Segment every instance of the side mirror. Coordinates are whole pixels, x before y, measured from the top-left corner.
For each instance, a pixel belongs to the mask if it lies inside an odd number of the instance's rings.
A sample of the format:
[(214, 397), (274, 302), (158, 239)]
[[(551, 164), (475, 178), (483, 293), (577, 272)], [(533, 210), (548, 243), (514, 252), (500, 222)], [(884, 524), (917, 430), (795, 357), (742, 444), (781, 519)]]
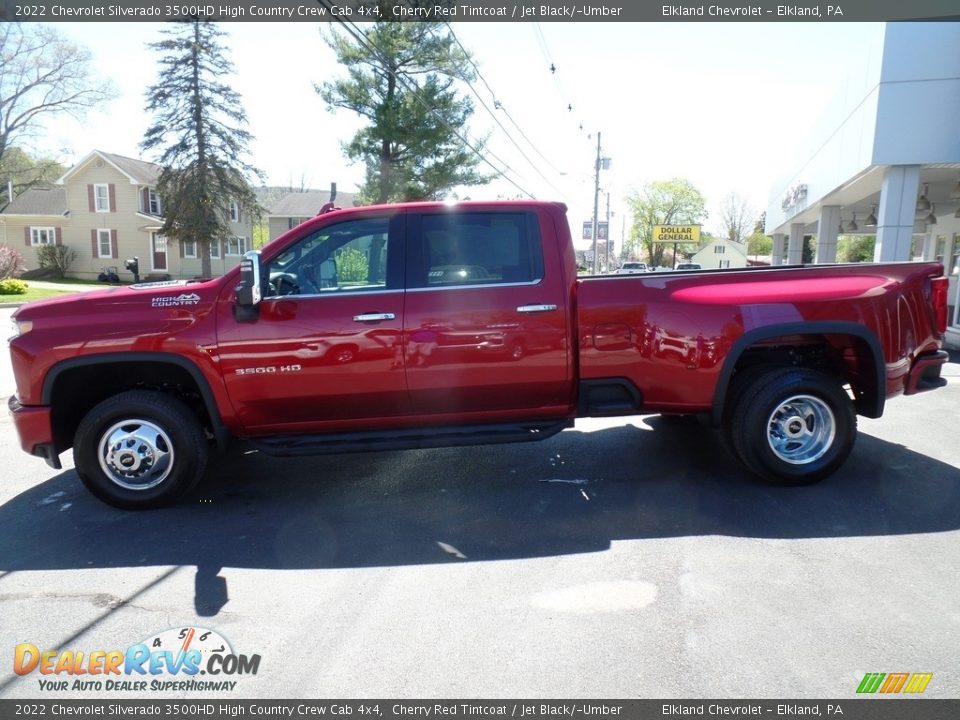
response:
[(241, 322), (251, 322), (256, 319), (258, 306), (262, 298), (260, 251), (249, 251), (244, 254), (240, 264), (240, 281), (236, 288), (236, 303), (234, 307), (234, 317)]

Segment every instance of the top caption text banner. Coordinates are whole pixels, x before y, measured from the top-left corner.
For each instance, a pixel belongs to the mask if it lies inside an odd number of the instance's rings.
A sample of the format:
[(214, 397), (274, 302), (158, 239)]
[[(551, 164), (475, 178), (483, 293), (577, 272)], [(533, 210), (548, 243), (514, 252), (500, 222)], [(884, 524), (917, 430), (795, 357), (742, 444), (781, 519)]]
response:
[(683, 22), (687, 21), (740, 22), (815, 22), (960, 20), (957, 0), (832, 0), (828, 3), (763, 0), (759, 2), (678, 2), (662, 4), (654, 0), (611, 2), (519, 2), (511, 0), (451, 0), (435, 2), (365, 2), (358, 0), (218, 0), (208, 3), (179, 3), (108, 0), (70, 0), (27, 2), (0, 0), (0, 20), (28, 22), (91, 22), (130, 21), (153, 22), (198, 18), (216, 21), (245, 22), (325, 22), (334, 21), (367, 22), (386, 19), (451, 22), (476, 21), (508, 21)]

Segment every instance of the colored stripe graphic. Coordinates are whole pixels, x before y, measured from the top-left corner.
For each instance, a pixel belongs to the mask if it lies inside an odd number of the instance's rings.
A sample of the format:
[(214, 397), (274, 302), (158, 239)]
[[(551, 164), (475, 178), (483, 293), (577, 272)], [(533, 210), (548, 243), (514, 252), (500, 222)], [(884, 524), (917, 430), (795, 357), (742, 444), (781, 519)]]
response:
[(923, 693), (933, 677), (933, 673), (866, 673), (857, 689), (857, 694), (871, 694), (879, 692), (885, 694), (909, 693), (914, 694)]
[(933, 674), (931, 673), (914, 673), (911, 677), (903, 693), (923, 693), (932, 678)]
[(885, 676), (885, 673), (867, 673), (862, 680), (856, 692), (859, 694), (868, 694), (875, 693), (879, 687)]
[(888, 675), (879, 692), (884, 694), (899, 693), (910, 675), (907, 673), (892, 673)]

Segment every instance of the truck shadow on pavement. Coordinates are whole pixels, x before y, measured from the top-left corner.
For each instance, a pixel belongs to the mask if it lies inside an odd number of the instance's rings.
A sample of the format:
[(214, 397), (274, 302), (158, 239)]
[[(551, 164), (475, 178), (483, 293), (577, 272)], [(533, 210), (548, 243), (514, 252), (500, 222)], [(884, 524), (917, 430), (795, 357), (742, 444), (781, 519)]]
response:
[(696, 426), (671, 425), (657, 417), (632, 418), (632, 425), (592, 432), (570, 431), (538, 444), (281, 459), (262, 457), (239, 444), (218, 461), (200, 488), (176, 507), (149, 512), (125, 512), (108, 507), (90, 496), (70, 469), (0, 506), (0, 571), (171, 566), (197, 566), (195, 603), (199, 615), (215, 615), (229, 598), (225, 582), (218, 574), (222, 567), (316, 569), (470, 562), (596, 552), (608, 549), (612, 541), (708, 535), (760, 538), (822, 538), (938, 532), (960, 528), (960, 469), (862, 433), (851, 458), (840, 472), (818, 485), (796, 488), (769, 487), (748, 476), (723, 450), (715, 434)]

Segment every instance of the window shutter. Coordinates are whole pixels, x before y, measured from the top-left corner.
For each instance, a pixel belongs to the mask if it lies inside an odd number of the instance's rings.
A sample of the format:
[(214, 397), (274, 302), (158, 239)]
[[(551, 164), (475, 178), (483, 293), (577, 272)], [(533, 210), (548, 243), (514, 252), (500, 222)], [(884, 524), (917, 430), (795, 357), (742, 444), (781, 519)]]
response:
[(149, 193), (149, 188), (144, 188), (141, 192), (141, 206), (143, 214), (150, 214)]
[(62, 233), (60, 227), (55, 227), (55, 244), (58, 246), (62, 245)]
[(31, 246), (31, 227), (24, 227), (25, 239), (25, 246)]
[(97, 258), (99, 253), (98, 252), (98, 248), (97, 229), (91, 229), (91, 239), (92, 257)]
[(177, 243), (179, 250), (179, 257), (184, 259), (185, 255), (184, 242), (181, 238)]
[(111, 212), (116, 212), (115, 184), (108, 184), (109, 210)]
[(95, 204), (95, 199), (94, 188), (93, 184), (88, 184), (87, 188), (88, 190), (88, 207), (90, 212), (95, 212), (96, 209)]
[(111, 246), (111, 257), (115, 259), (119, 258), (118, 245), (117, 230), (113, 229), (110, 230)]

